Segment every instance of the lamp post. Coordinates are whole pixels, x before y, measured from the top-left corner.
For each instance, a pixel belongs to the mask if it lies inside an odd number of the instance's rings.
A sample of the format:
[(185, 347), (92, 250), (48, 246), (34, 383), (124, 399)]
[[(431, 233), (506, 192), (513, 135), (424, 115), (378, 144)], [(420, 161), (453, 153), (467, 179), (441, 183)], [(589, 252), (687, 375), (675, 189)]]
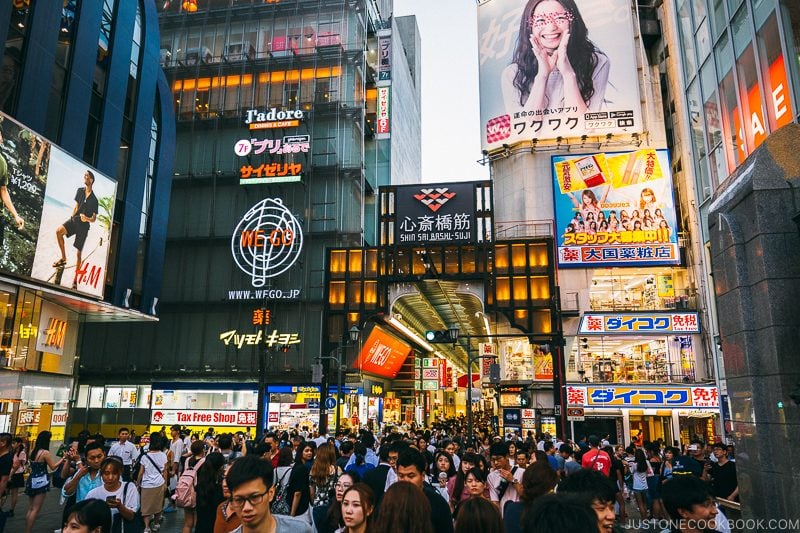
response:
[[(317, 358), (318, 362), (325, 360), (331, 360), (336, 362), (337, 366), (337, 384), (335, 420), (335, 434), (338, 434), (340, 427), (340, 416), (343, 393), (342, 388), (343, 349), (357, 342), (361, 333), (357, 326), (353, 325), (348, 331), (348, 340), (340, 339), (339, 345), (326, 356), (321, 356)], [(323, 429), (327, 430), (327, 412), (325, 402), (327, 399), (328, 381), (326, 372), (322, 385), (320, 407), (320, 423), (319, 421), (320, 433)]]

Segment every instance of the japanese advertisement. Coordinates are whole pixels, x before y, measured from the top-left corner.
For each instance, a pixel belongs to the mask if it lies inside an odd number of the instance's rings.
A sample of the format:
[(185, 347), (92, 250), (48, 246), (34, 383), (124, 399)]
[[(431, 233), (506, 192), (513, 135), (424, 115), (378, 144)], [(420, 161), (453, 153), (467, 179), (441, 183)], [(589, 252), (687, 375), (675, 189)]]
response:
[(695, 387), (685, 386), (662, 387), (644, 386), (635, 387), (610, 385), (596, 386), (575, 386), (567, 385), (566, 390), (567, 404), (586, 407), (648, 408), (670, 408), (719, 409), (719, 395), (717, 387), (699, 386)]
[(0, 269), (11, 274), (33, 278), (50, 284), (72, 289), (102, 299), (104, 289), (116, 192), (116, 182), (83, 163), (5, 115), (0, 115), (0, 194), (4, 211), (0, 223), (0, 242), (2, 246)]
[(556, 156), (552, 158), (553, 182), (559, 267), (583, 268), (621, 266), (651, 266), (680, 264), (677, 218), (674, 203), (672, 178), (667, 150), (644, 149), (633, 152)]
[[(412, 349), (409, 345), (397, 339), (378, 327), (374, 327), (366, 341), (353, 367), (358, 368), (363, 372), (392, 379), (394, 379), (410, 353)], [(436, 387), (438, 390), (438, 366), (435, 375), (432, 379), (436, 382)]]
[(555, 2), (508, 0), (489, 0), (478, 6), (481, 137), (482, 149), (490, 150), (523, 141), (638, 132), (643, 131), (630, 2), (623, 0), (563, 0)]

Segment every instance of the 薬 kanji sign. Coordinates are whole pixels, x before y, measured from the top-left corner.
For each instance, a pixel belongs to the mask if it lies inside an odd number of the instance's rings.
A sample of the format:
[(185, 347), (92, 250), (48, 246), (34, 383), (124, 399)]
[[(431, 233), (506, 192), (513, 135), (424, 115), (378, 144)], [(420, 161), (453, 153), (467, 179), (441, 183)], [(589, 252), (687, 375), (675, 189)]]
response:
[(698, 314), (694, 312), (684, 313), (620, 314), (586, 314), (582, 317), (579, 330), (579, 334), (623, 334), (674, 333), (699, 333), (700, 329)]
[(594, 407), (640, 408), (704, 408), (719, 409), (719, 394), (717, 387), (699, 386), (665, 386), (661, 387), (645, 386), (618, 386), (614, 385), (580, 386), (567, 385), (566, 390), (567, 406)]

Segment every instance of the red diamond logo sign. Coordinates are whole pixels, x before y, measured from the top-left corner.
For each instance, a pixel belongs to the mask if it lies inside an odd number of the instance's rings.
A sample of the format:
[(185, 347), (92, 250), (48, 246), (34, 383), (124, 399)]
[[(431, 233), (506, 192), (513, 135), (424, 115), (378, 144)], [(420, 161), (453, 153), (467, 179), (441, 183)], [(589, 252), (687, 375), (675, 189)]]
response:
[(413, 197), (434, 212), (438, 211), (441, 207), (451, 199), (456, 196), (456, 192), (448, 192), (449, 188), (430, 188), (428, 189), (421, 189), (419, 194), (413, 194)]

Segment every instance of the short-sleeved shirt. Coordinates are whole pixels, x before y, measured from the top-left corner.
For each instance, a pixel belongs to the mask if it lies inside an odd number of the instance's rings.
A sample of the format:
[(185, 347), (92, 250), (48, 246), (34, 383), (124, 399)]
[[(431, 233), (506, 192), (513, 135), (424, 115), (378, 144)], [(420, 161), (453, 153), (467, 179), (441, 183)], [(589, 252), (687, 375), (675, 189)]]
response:
[(297, 511), (297, 515), (302, 514), (308, 509), (310, 498), (309, 476), (310, 472), (309, 468), (298, 462), (293, 468), (289, 476), (290, 477), (288, 489), (289, 501), (292, 501), (294, 493), (299, 492), (301, 497)]
[[(314, 529), (311, 523), (301, 519), (284, 515), (277, 515), (273, 514), (272, 517), (276, 522), (276, 533), (313, 533)], [(243, 529), (241, 525), (235, 529), (230, 533), (242, 533)]]
[(517, 487), (521, 487), (522, 478), (525, 471), (523, 468), (515, 467), (512, 470), (514, 478), (521, 483), (516, 485), (509, 482), (501, 498), (500, 493), (500, 487), (503, 480), (498, 470), (492, 470), (487, 477), (487, 482), (489, 489), (490, 500), (494, 502), (499, 502), (500, 511), (502, 516), (505, 503), (511, 501), (519, 501), (520, 495), (517, 490)]
[(135, 445), (128, 440), (124, 443), (117, 442), (111, 446), (108, 455), (111, 456), (116, 456), (121, 458), (124, 465), (130, 466), (138, 455), (138, 451)]
[(77, 189), (76, 194), (74, 199), (77, 204), (78, 208), (75, 214), (72, 218), (77, 223), (83, 223), (80, 219), (80, 215), (82, 214), (87, 217), (90, 218), (97, 214), (99, 207), (98, 201), (93, 191), (92, 191), (87, 198), (85, 186)]
[[(125, 507), (133, 511), (138, 511), (140, 506), (139, 493), (135, 485), (131, 482), (122, 482), (118, 490), (111, 492), (107, 491), (102, 483), (99, 487), (92, 490), (86, 495), (86, 499), (91, 499), (95, 498), (105, 501), (107, 497), (112, 496), (121, 501)], [(112, 520), (119, 511), (115, 508), (111, 508)], [(128, 485), (128, 489), (125, 493), (125, 485)], [(125, 497), (123, 502), (123, 493)]]
[(181, 439), (177, 439), (170, 443), (170, 451), (172, 452), (173, 462), (177, 463), (181, 463), (181, 457), (184, 451), (184, 444)]
[(602, 472), (606, 476), (610, 475), (612, 461), (609, 456), (605, 451), (593, 449), (583, 454), (581, 467)]
[(0, 478), (10, 476), (12, 468), (13, 462), (13, 456), (10, 452), (0, 456)]
[(143, 470), (141, 487), (144, 488), (153, 488), (161, 486), (165, 483), (163, 473), (167, 460), (166, 454), (162, 451), (151, 451), (143, 456), (140, 463)]
[(735, 463), (728, 461), (722, 466), (716, 463), (712, 465), (710, 474), (713, 480), (712, 485), (713, 493), (715, 497), (726, 498), (735, 490), (738, 485), (736, 474), (736, 468)]
[[(83, 501), (91, 491), (98, 487), (102, 487), (102, 476), (99, 471), (96, 471), (93, 479), (91, 473), (87, 473), (79, 479), (74, 493), (76, 497), (76, 502)], [(72, 480), (77, 474), (77, 473), (69, 478), (62, 489), (62, 496), (66, 499), (73, 494), (66, 491), (66, 484), (72, 481)]]

